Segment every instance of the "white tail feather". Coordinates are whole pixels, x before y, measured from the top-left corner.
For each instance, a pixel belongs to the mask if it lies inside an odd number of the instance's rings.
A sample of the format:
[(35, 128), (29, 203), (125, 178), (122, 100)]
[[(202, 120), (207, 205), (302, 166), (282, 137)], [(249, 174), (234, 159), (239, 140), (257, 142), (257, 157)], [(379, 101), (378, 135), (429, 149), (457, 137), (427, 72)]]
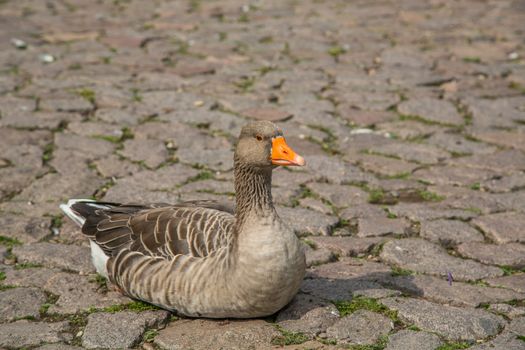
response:
[(109, 207), (104, 205), (98, 204), (93, 200), (89, 199), (71, 199), (65, 204), (60, 204), (60, 208), (64, 213), (67, 216), (72, 220), (79, 226), (82, 227), (85, 221), (85, 218), (79, 215), (70, 208), (75, 204), (80, 202), (85, 203), (89, 203), (88, 205), (98, 208), (103, 209), (109, 209)]
[(88, 201), (90, 200), (78, 199), (70, 199), (67, 204), (62, 204), (59, 206), (66, 216), (67, 216), (72, 220), (80, 227), (84, 226), (85, 218), (81, 216), (74, 212), (71, 208), (71, 206), (78, 202)]
[[(65, 204), (61, 204), (60, 208), (64, 213), (67, 216), (72, 220), (79, 226), (82, 227), (84, 224), (86, 219), (74, 212), (71, 208), (74, 204), (81, 202), (97, 208), (104, 209), (109, 209), (110, 207), (104, 205), (98, 204), (93, 200), (87, 199), (71, 199)], [(90, 240), (91, 253), (92, 257), (92, 261), (98, 273), (107, 278), (108, 276), (107, 272), (106, 263), (109, 258), (103, 251), (94, 241)]]
[(92, 258), (92, 262), (95, 267), (97, 272), (101, 275), (107, 278), (108, 278), (107, 268), (106, 265), (107, 261), (109, 258), (104, 252), (94, 241), (90, 240), (91, 254)]

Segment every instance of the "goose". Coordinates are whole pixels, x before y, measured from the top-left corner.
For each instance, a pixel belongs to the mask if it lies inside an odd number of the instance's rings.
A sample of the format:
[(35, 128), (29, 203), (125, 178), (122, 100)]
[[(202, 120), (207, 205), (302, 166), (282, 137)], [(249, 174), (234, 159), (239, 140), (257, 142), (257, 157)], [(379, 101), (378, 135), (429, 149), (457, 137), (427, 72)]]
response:
[(219, 318), (250, 318), (271, 315), (287, 305), (297, 292), (305, 274), (305, 254), (298, 238), (277, 213), (272, 200), (271, 183), (273, 169), (279, 166), (304, 166), (305, 160), (288, 146), (281, 130), (273, 122), (255, 120), (242, 128), (234, 153), (235, 208), (216, 201), (192, 201), (175, 204), (123, 204), (80, 199), (72, 199), (60, 206), (63, 212), (79, 226), (90, 242), (93, 263), (98, 273), (104, 276), (122, 292), (132, 298), (144, 301), (179, 314), (194, 317)]

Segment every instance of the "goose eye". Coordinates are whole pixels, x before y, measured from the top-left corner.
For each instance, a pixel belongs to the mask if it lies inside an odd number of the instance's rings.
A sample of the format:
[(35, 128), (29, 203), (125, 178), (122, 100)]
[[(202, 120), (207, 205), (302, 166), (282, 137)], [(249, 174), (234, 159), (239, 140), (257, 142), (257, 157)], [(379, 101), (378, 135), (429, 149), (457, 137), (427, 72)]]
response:
[(262, 136), (258, 134), (257, 136), (256, 134), (256, 138), (258, 141), (262, 141), (263, 139), (263, 137)]

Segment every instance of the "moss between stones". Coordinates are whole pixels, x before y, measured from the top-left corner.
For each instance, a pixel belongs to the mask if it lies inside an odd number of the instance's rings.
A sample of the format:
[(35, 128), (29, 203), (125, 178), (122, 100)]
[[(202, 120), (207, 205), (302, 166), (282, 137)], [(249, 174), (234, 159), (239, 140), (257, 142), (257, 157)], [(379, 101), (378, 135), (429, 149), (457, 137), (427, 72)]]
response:
[(284, 329), (280, 326), (276, 325), (276, 329), (283, 335), (274, 337), (271, 342), (272, 345), (278, 345), (280, 346), (301, 344), (311, 339), (303, 333), (299, 332), (294, 332), (288, 331)]
[(498, 267), (503, 270), (505, 276), (509, 276), (517, 273), (524, 272), (525, 272), (525, 268), (521, 269), (519, 269), (509, 266), (503, 265)]
[(392, 276), (405, 276), (414, 275), (414, 272), (410, 270), (405, 269), (395, 266), (393, 266), (392, 269)]
[(378, 204), (382, 203), (385, 197), (385, 194), (383, 190), (381, 189), (374, 189), (370, 191), (369, 194), (368, 202), (372, 204)]
[(435, 202), (437, 201), (441, 201), (446, 198), (445, 197), (429, 191), (425, 190), (422, 190), (418, 192), (419, 196), (425, 201), (431, 201)]
[(40, 264), (28, 262), (26, 263), (20, 263), (15, 265), (14, 268), (15, 270), (19, 270), (31, 268), (39, 268), (43, 266)]
[(471, 344), (464, 342), (456, 342), (452, 343), (447, 343), (436, 348), (436, 350), (453, 350), (466, 349), (470, 347), (472, 345)]
[(141, 301), (136, 301), (126, 304), (122, 304), (114, 305), (100, 309), (92, 307), (88, 311), (88, 313), (92, 313), (102, 311), (100, 312), (114, 313), (122, 311), (126, 311), (139, 312), (151, 310), (162, 310), (158, 307)]
[(154, 329), (150, 329), (145, 332), (143, 336), (143, 341), (146, 342), (152, 342), (157, 335), (159, 334), (158, 330)]
[(347, 349), (354, 350), (382, 350), (386, 347), (388, 340), (388, 336), (384, 335), (385, 336), (381, 336), (375, 344), (363, 345), (350, 345)]
[(335, 301), (333, 302), (339, 312), (341, 317), (351, 314), (358, 310), (362, 309), (367, 310), (374, 312), (379, 313), (390, 318), (393, 322), (399, 322), (398, 318), (397, 311), (391, 310), (382, 304), (379, 303), (376, 299), (359, 296), (354, 298), (350, 301)]
[(7, 246), (5, 247), (11, 248), (15, 245), (20, 245), (23, 243), (18, 240), (14, 238), (4, 237), (6, 236), (0, 236), (0, 245)]
[(82, 89), (77, 91), (77, 94), (89, 102), (93, 104), (95, 103), (95, 93), (93, 90), (89, 89)]

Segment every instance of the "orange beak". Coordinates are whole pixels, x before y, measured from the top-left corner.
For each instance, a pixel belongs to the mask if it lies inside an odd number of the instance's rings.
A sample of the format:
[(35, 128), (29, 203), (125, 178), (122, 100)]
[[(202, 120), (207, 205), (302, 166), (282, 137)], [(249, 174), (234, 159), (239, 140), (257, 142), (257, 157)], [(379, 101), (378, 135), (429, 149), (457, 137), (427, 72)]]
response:
[(280, 136), (272, 139), (272, 147), (271, 158), (272, 164), (276, 165), (287, 166), (301, 166), (305, 165), (305, 161), (303, 157), (295, 153), (286, 143), (284, 137)]

